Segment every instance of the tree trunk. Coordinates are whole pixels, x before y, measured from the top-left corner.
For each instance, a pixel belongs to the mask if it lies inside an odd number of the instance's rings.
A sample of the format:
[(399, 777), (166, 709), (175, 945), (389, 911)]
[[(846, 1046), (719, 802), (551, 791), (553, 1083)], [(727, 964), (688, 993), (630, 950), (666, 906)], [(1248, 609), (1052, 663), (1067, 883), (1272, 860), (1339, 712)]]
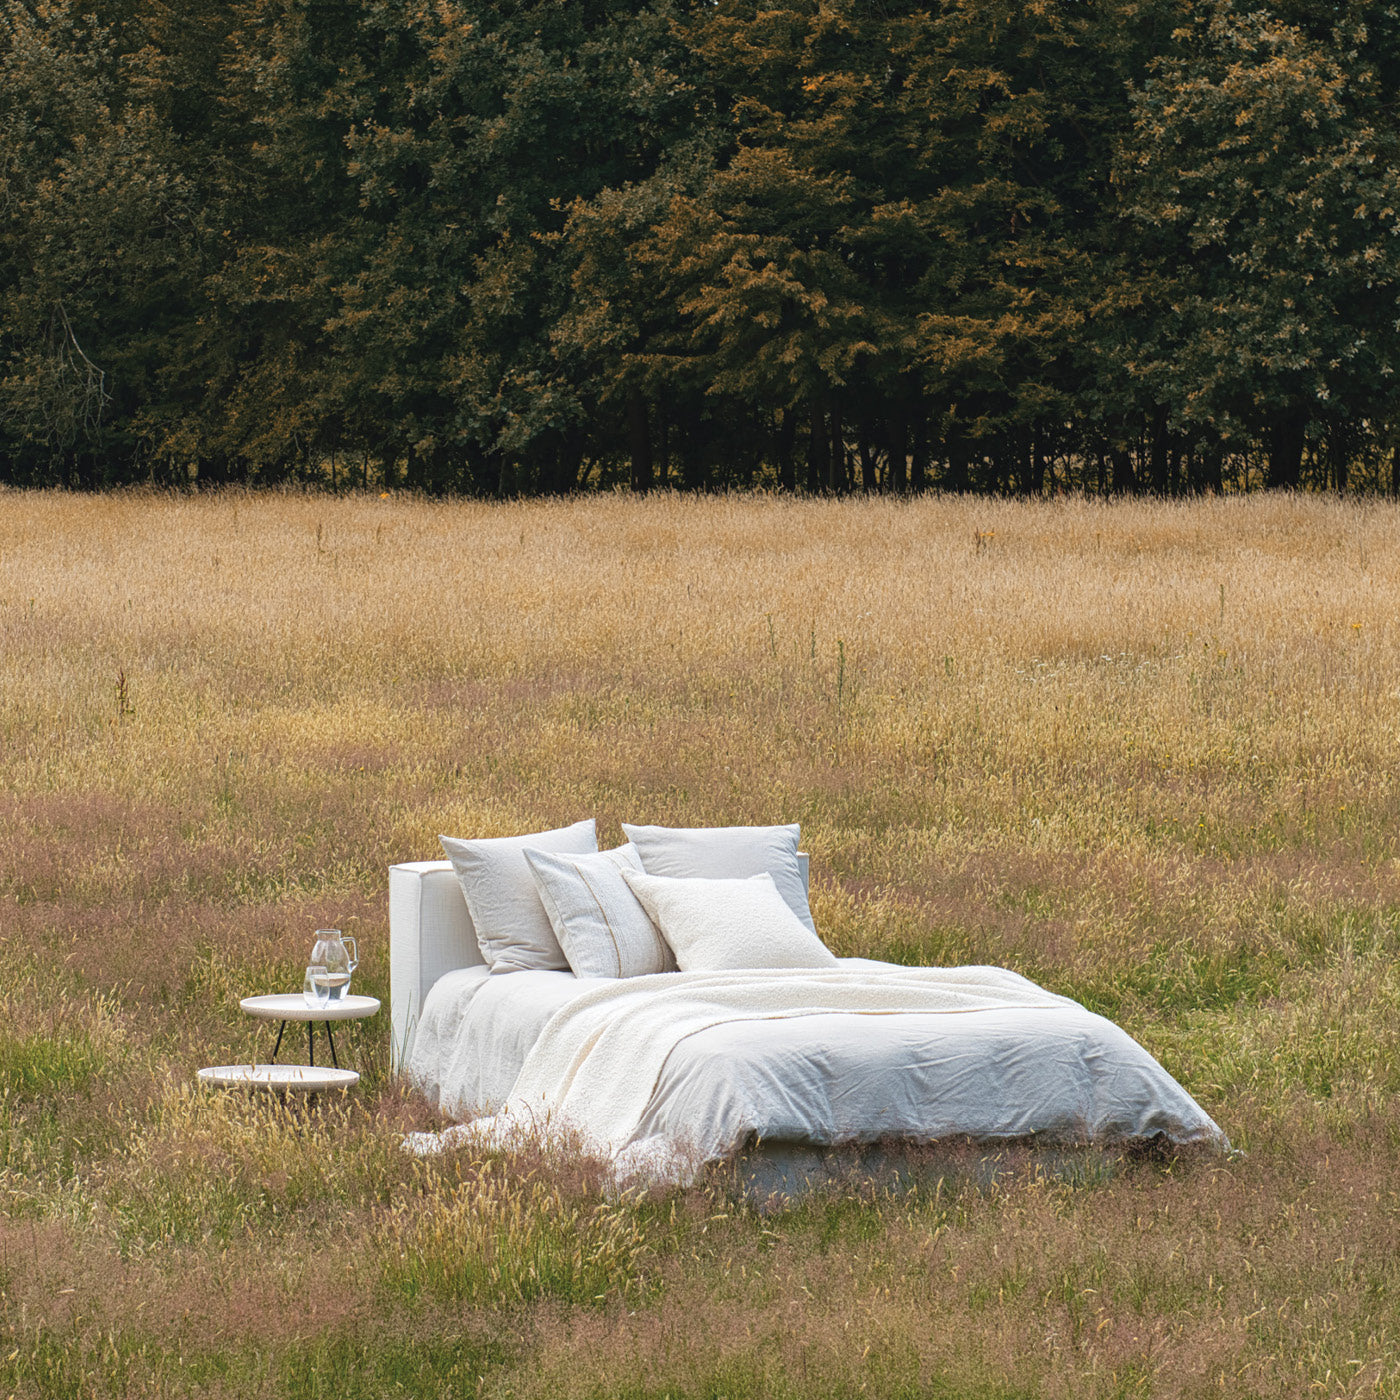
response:
[(795, 475), (794, 453), (796, 430), (796, 415), (792, 409), (782, 410), (776, 436), (776, 453), (780, 488), (791, 493), (796, 488)]
[[(490, 478), (493, 482), (496, 496), (501, 499), (507, 499), (515, 494), (515, 480), (512, 462), (509, 455), (492, 450), (484, 454)], [(411, 486), (415, 484), (413, 478), (406, 474), (405, 483)]]
[(1003, 483), (1004, 479), (1005, 459), (1009, 450), (1004, 434), (991, 441), (989, 452), (978, 453), (978, 459), (990, 468), (986, 490), (992, 495), (1004, 495)]
[(1213, 494), (1223, 494), (1223, 446), (1218, 442), (1212, 442), (1202, 446), (1202, 481), (1205, 489)]
[(1021, 496), (1029, 496), (1031, 492), (1031, 472), (1032, 452), (1030, 431), (1025, 428), (1016, 428), (1007, 438), (1007, 451), (1009, 458), (1008, 482), (1012, 492)]
[(224, 484), (233, 480), (233, 474), (227, 454), (216, 452), (200, 460), (198, 471), (199, 484)]
[(965, 444), (951, 439), (945, 446), (948, 461), (947, 486), (949, 490), (960, 493), (968, 492), (970, 485), (969, 456)]
[(868, 494), (878, 490), (878, 481), (874, 449), (871, 439), (871, 431), (869, 425), (862, 425), (858, 440), (858, 456), (860, 464), (862, 490)]
[(1158, 404), (1153, 410), (1149, 454), (1151, 485), (1152, 493), (1163, 497), (1167, 495), (1169, 486), (1169, 446), (1168, 417), (1166, 407)]
[(908, 423), (904, 414), (896, 412), (891, 416), (888, 429), (889, 443), (889, 487), (895, 494), (904, 495), (909, 491), (908, 468), (909, 445), (908, 440)]
[(1138, 485), (1137, 477), (1129, 450), (1125, 445), (1115, 445), (1111, 452), (1113, 470), (1112, 489), (1114, 494), (1136, 493)]
[(1035, 497), (1043, 496), (1045, 491), (1046, 471), (1046, 462), (1044, 448), (1044, 437), (1038, 429), (1032, 429), (1031, 434), (1028, 489), (1030, 494)]
[(1268, 460), (1265, 485), (1270, 489), (1294, 489), (1299, 485), (1305, 439), (1306, 421), (1302, 414), (1294, 412), (1281, 417), (1271, 425), (1268, 434)]
[(562, 432), (542, 464), (540, 475), (540, 489), (545, 494), (558, 496), (570, 493), (577, 489), (583, 455), (582, 446), (582, 434), (574, 428)]
[(631, 463), (631, 490), (644, 495), (652, 489), (654, 467), (650, 437), (650, 431), (646, 404), (639, 391), (631, 390), (627, 400), (627, 426)]
[(831, 414), (831, 449), (828, 459), (827, 489), (833, 493), (844, 490), (847, 485), (845, 445), (840, 411), (834, 408)]
[(921, 415), (913, 434), (913, 443), (911, 459), (911, 491), (916, 494), (926, 491), (929, 474), (929, 457), (928, 426), (926, 418)]
[(820, 399), (814, 397), (810, 406), (810, 420), (807, 465), (807, 490), (816, 494), (829, 474), (830, 446), (825, 415)]

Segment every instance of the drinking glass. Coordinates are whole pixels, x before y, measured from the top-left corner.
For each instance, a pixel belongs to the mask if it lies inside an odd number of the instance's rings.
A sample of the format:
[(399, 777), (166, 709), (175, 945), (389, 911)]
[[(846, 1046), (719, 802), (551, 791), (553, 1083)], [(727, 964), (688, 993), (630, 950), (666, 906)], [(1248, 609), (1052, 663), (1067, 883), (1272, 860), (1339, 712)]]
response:
[(303, 998), (308, 1007), (314, 1009), (324, 1009), (328, 1003), (330, 992), (330, 981), (327, 967), (323, 965), (310, 965), (306, 968), (303, 987)]

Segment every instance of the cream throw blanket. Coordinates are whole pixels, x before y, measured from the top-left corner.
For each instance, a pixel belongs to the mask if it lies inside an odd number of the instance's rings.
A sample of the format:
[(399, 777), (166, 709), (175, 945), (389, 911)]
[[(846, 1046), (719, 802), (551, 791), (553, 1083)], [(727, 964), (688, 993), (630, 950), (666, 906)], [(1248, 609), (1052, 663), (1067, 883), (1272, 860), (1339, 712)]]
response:
[(672, 973), (625, 979), (592, 988), (560, 1009), (547, 1023), (527, 1057), (505, 1106), (493, 1117), (454, 1127), (439, 1135), (415, 1134), (406, 1145), (421, 1153), (456, 1145), (505, 1146), (532, 1132), (557, 1128), (579, 1134), (590, 1149), (615, 1160), (633, 1143), (669, 1055), (683, 1039), (721, 1023), (839, 1013), (877, 1015), (968, 1012), (1015, 1007), (1079, 1007), (1008, 970), (985, 966), (952, 968), (844, 968)]

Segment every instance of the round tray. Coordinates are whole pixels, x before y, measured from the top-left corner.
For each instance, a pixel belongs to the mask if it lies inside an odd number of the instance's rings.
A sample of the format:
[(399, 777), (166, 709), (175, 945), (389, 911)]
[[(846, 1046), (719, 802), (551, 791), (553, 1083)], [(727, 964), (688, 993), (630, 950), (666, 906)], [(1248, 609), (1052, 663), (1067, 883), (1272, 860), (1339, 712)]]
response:
[(360, 1076), (356, 1071), (328, 1067), (288, 1064), (243, 1064), (202, 1068), (197, 1072), (201, 1083), (227, 1087), (265, 1088), (307, 1093), (351, 1088), (358, 1083)]
[(323, 1007), (309, 1007), (301, 993), (252, 996), (240, 1000), (241, 1011), (258, 1018), (283, 1021), (332, 1021), (363, 1018), (377, 1013), (381, 1005), (378, 998), (350, 994), (335, 1002), (329, 1002)]

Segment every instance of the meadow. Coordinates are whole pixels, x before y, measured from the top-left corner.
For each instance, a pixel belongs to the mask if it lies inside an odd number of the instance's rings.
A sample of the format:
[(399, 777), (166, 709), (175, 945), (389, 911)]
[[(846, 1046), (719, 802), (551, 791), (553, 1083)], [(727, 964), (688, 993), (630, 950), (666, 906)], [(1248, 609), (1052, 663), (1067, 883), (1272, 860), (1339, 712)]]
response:
[[(497, 505), (318, 494), (0, 494), (0, 1396), (457, 1396), (705, 1400), (790, 1397), (1400, 1396), (1400, 848), (1400, 511), (1394, 504), (1285, 496), (1158, 502), (617, 497)], [(366, 1075), (355, 1093), (311, 1110), (195, 1088), (196, 1068), (267, 1054), (238, 997), (297, 987), (315, 927), (333, 923), (361, 939), (357, 989), (388, 998), (386, 866), (435, 854), (437, 836), (531, 831), (591, 814), (610, 845), (622, 820), (682, 824), (801, 821), (818, 927), (834, 951), (911, 962), (1005, 964), (1114, 1018), (1162, 1060), (1243, 1150), (1232, 1158), (1085, 1157), (1082, 1171), (1051, 1170), (1036, 1151), (950, 1147), (910, 1192), (851, 1181), (784, 1206), (745, 1197), (722, 1168), (690, 1189), (615, 1198), (584, 1159), (453, 1156), (420, 1162), (398, 1144), (433, 1113), (389, 1075), (387, 1013), (348, 1032), (343, 1049)]]

